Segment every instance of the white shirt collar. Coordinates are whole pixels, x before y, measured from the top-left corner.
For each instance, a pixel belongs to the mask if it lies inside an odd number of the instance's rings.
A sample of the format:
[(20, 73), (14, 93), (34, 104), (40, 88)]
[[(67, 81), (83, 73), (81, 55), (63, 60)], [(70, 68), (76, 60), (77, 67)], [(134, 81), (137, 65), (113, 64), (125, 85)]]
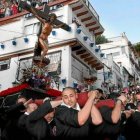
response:
[(29, 115), (29, 113), (27, 112), (24, 113), (25, 115)]
[[(79, 104), (77, 102), (75, 108), (72, 108), (79, 111), (81, 110)], [(61, 105), (65, 106), (69, 108), (70, 108), (72, 107), (68, 105), (63, 102), (62, 103)]]

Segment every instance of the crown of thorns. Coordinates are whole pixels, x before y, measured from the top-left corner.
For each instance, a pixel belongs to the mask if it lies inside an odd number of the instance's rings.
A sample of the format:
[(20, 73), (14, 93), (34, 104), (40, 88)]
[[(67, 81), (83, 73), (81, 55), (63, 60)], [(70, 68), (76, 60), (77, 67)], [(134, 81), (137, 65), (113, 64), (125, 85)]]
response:
[(53, 17), (56, 19), (57, 18), (56, 14), (52, 13), (50, 14), (49, 15), (50, 18)]

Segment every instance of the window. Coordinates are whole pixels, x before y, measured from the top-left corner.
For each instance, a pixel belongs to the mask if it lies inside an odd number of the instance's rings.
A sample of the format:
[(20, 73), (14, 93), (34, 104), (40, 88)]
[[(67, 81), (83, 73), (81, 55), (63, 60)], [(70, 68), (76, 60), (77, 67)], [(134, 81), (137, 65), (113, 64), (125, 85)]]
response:
[(39, 22), (37, 23), (32, 24), (28, 25), (27, 24), (24, 28), (26, 29), (24, 29), (24, 33), (27, 35), (33, 34), (37, 34), (38, 33), (40, 28), (38, 27), (40, 27), (40, 23)]
[(126, 53), (125, 48), (125, 46), (121, 46), (122, 55), (123, 54), (125, 54)]
[(21, 80), (23, 76), (23, 71), (27, 69), (30, 69), (32, 66), (32, 57), (26, 57), (28, 58), (23, 58), (19, 60), (19, 64), (17, 76), (17, 80)]
[(33, 33), (33, 24), (25, 26), (25, 28), (24, 32), (27, 36), (28, 35)]
[(90, 71), (88, 67), (82, 63), (73, 56), (72, 59), (72, 69), (71, 74), (72, 78), (80, 82), (83, 82), (84, 77), (85, 77), (89, 76), (91, 71)]
[(0, 61), (0, 71), (6, 70), (10, 68), (10, 59), (2, 61)]
[(50, 59), (50, 64), (48, 66), (48, 71), (50, 74), (51, 75), (59, 75), (61, 72), (61, 55), (62, 55), (61, 51), (56, 52), (50, 53), (49, 53), (47, 57)]
[(113, 57), (121, 55), (120, 54), (120, 52), (114, 52), (116, 53), (112, 53), (112, 55)]
[[(57, 51), (57, 52), (50, 53), (46, 56), (50, 59), (50, 63), (47, 67), (47, 70), (51, 76), (55, 75), (59, 75), (61, 72), (61, 51)], [(27, 58), (23, 58), (19, 60), (18, 73), (17, 71), (18, 75), (17, 73), (17, 79), (18, 81), (22, 79), (23, 77), (23, 72), (28, 69), (30, 74), (30, 71), (33, 65), (32, 64), (32, 57), (25, 57)]]
[(113, 58), (114, 57), (121, 55), (120, 54), (120, 52), (113, 52), (115, 53), (107, 54), (107, 59), (111, 54)]
[(83, 75), (82, 70), (81, 70), (76, 67), (72, 65), (72, 74), (71, 72), (72, 77), (78, 81), (82, 81)]

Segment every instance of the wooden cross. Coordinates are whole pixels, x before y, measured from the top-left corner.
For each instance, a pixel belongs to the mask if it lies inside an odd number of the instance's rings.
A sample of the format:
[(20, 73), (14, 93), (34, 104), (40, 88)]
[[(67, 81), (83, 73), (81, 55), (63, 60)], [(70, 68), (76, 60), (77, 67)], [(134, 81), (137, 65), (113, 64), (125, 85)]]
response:
[[(20, 7), (30, 12), (31, 12), (31, 7), (38, 15), (39, 16), (47, 21), (49, 20), (50, 7), (46, 4), (45, 5), (43, 11), (39, 10), (40, 9), (35, 8), (28, 4), (24, 1), (20, 1), (19, 3), (19, 7)], [(70, 31), (70, 26), (69, 26), (66, 24), (57, 19), (55, 19), (53, 23), (53, 24), (57, 26), (57, 25), (61, 25), (63, 24), (65, 25), (59, 28), (61, 28), (67, 31)]]

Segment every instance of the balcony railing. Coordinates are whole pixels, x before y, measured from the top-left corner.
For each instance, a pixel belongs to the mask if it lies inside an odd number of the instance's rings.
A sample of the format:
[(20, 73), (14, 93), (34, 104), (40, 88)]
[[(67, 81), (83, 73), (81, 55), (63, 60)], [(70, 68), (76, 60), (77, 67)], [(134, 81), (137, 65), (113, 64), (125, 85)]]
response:
[(90, 4), (89, 0), (83, 0), (84, 2), (92, 13), (93, 13), (97, 20), (99, 21), (99, 16), (91, 4)]
[[(84, 47), (85, 45), (87, 49), (94, 54), (95, 57), (101, 61), (102, 61), (101, 54), (100, 56), (101, 52), (100, 49), (96, 46), (94, 41), (92, 41), (85, 31), (84, 31), (82, 27), (78, 28), (77, 27), (77, 31), (81, 30), (79, 31), (81, 32), (77, 32), (76, 38), (78, 38), (82, 43), (83, 45), (84, 43)], [(84, 40), (84, 36), (85, 38), (87, 40)], [(90, 45), (93, 43), (93, 46)]]
[(114, 61), (113, 63), (113, 67), (114, 67), (116, 71), (120, 72), (120, 68)]

